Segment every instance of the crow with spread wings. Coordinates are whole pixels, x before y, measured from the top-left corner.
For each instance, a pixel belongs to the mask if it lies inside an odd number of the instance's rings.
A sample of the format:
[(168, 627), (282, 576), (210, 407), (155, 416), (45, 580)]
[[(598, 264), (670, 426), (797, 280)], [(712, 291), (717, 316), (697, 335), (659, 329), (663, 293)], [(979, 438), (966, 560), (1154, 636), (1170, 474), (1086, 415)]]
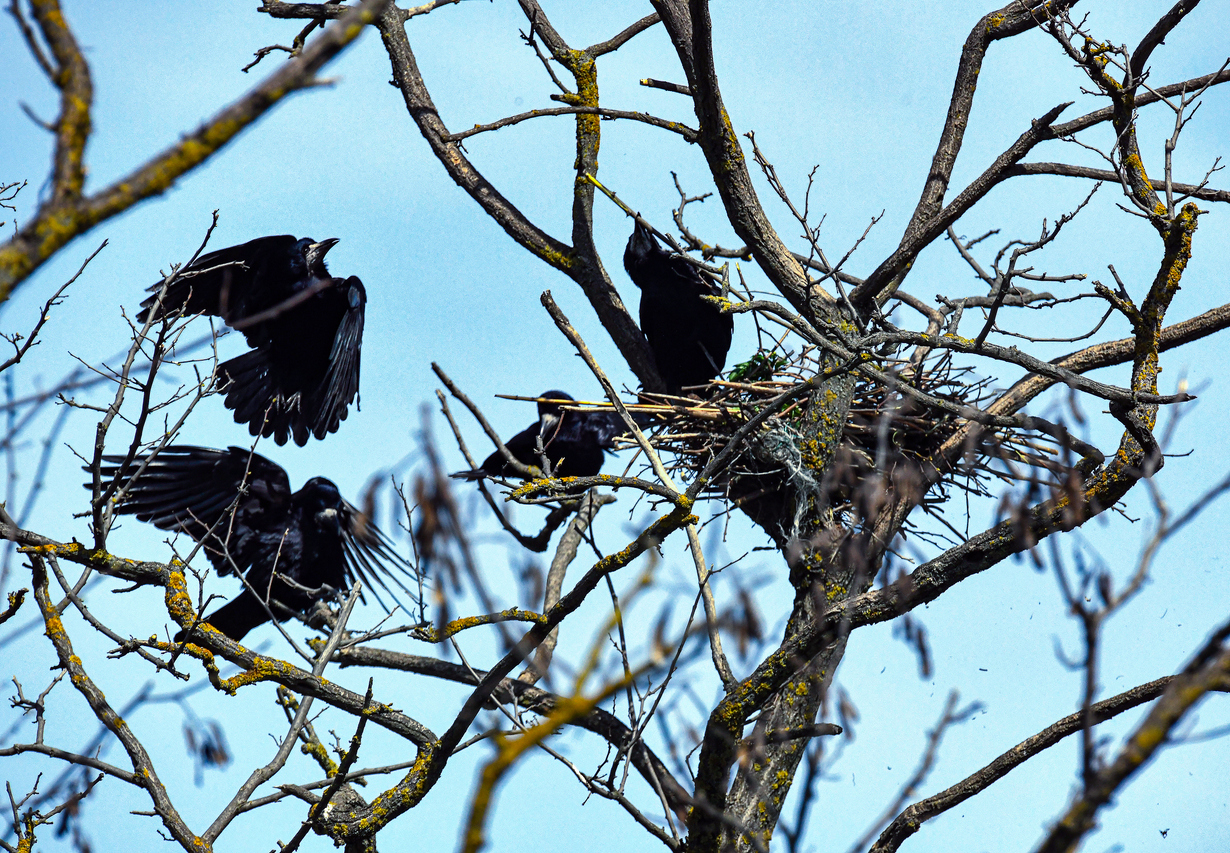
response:
[(313, 434), (318, 440), (338, 429), (359, 389), (360, 357), (366, 295), (362, 282), (355, 276), (344, 279), (331, 276), (324, 265), (325, 254), (339, 241), (333, 237), (319, 242), (282, 235), (265, 237), (206, 254), (181, 270), (159, 303), (160, 282), (149, 289), (154, 293), (144, 301), (137, 320), (157, 319), (177, 313), (214, 315), (244, 334), (252, 350), (222, 364), (218, 372), (225, 391), (225, 405), (234, 411), (236, 423), (248, 423), (251, 434), (273, 437), (280, 446), (290, 438), (303, 447)]
[[(362, 512), (342, 498), (333, 482), (316, 476), (292, 494), (286, 470), (264, 457), (238, 447), (221, 450), (191, 446), (168, 446), (152, 457), (136, 456), (125, 469), (126, 473), (141, 470), (116, 508), (118, 514), (130, 514), (163, 530), (185, 533), (201, 545), (219, 575), (241, 574), (247, 582), (238, 596), (202, 620), (237, 641), (273, 616), (281, 621), (310, 609), (313, 604), (349, 587), (359, 578), (386, 611), (375, 584), (397, 599), (388, 582), (413, 598), (403, 579), (413, 579), (413, 568), (396, 553), (391, 542)], [(125, 457), (107, 456), (103, 477), (115, 477)]]

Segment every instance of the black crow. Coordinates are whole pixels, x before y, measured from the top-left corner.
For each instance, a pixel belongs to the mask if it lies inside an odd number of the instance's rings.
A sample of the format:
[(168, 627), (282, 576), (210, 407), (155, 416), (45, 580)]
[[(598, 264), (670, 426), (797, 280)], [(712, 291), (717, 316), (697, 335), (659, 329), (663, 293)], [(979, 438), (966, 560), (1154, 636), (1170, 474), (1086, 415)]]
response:
[[(177, 312), (213, 314), (243, 333), (252, 350), (220, 365), (218, 374), (226, 393), (225, 405), (234, 411), (236, 423), (247, 423), (252, 435), (273, 436), (280, 446), (293, 436), (296, 445), (305, 445), (312, 434), (318, 439), (338, 429), (359, 389), (360, 356), (366, 295), (358, 277), (340, 278), (329, 275), (323, 257), (339, 240), (332, 238), (318, 242), (282, 235), (262, 238), (204, 255), (182, 270), (157, 309), (156, 318)], [(137, 318), (143, 323), (154, 309), (160, 284), (156, 284)]]
[[(538, 404), (539, 420), (505, 442), (505, 446), (516, 459), (527, 466), (541, 466), (541, 459), (536, 449), (539, 438), (556, 477), (581, 477), (597, 475), (602, 467), (605, 451), (614, 449), (613, 439), (627, 432), (626, 426), (617, 412), (588, 412), (564, 411), (558, 401), (574, 401), (571, 396), (559, 390), (549, 390), (540, 395)], [(452, 477), (469, 481), (490, 477), (512, 477), (517, 476), (498, 449), (488, 457), (479, 468), (456, 473)], [(638, 415), (637, 420), (640, 426), (642, 418)]]
[(627, 244), (624, 256), (624, 266), (633, 282), (641, 289), (640, 324), (653, 352), (659, 374), (671, 393), (679, 393), (681, 387), (705, 384), (722, 372), (733, 333), (733, 318), (710, 303), (702, 301), (701, 296), (721, 296), (720, 288), (705, 279), (695, 267), (682, 258), (661, 247), (652, 232), (638, 221)]
[[(219, 575), (243, 574), (249, 585), (234, 599), (202, 620), (237, 641), (268, 619), (262, 598), (281, 622), (295, 612), (305, 613), (316, 602), (351, 587), (358, 577), (384, 607), (374, 583), (393, 596), (386, 579), (413, 596), (398, 575), (411, 575), (410, 565), (396, 553), (390, 540), (360, 511), (341, 497), (334, 483), (322, 477), (311, 478), (298, 492), (291, 493), (287, 471), (268, 459), (237, 446), (222, 450), (191, 446), (169, 446), (159, 452), (132, 483), (116, 510), (162, 529), (185, 533), (200, 544)], [(124, 457), (106, 455), (103, 477), (114, 477)], [(125, 470), (133, 473), (148, 460), (146, 456), (136, 456)]]

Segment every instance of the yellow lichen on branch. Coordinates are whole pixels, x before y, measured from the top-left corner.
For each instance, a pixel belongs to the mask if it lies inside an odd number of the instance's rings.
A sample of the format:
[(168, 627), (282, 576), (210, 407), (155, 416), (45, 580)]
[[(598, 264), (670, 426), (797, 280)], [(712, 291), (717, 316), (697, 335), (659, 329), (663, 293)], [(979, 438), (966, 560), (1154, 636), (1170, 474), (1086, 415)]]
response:
[(439, 643), (469, 628), (512, 621), (540, 623), (546, 623), (546, 617), (535, 612), (513, 607), (496, 613), (457, 618), (438, 628), (431, 626), (416, 628), (411, 633), (415, 638), (428, 642)]
[(62, 70), (54, 82), (62, 90), (62, 110), (55, 124), (57, 147), (52, 180), (53, 194), (18, 233), (0, 247), (0, 301), (6, 300), (14, 288), (69, 242), (104, 221), (146, 199), (166, 192), (178, 179), (206, 161), (288, 95), (315, 82), (315, 73), (357, 37), (366, 24), (371, 24), (389, 0), (368, 0), (350, 11), (253, 90), (225, 108), (191, 134), (93, 196), (83, 196), (85, 168), (82, 156), (90, 131), (88, 68), (54, 0), (39, 0), (33, 4), (36, 17)]
[(622, 678), (606, 686), (597, 694), (591, 697), (577, 696), (560, 699), (555, 709), (545, 720), (514, 737), (497, 734), (494, 738), (498, 753), (483, 769), (477, 789), (472, 799), (462, 853), (476, 853), (486, 845), (485, 825), (496, 787), (502, 778), (526, 752), (537, 746), (561, 728), (586, 715), (606, 699), (627, 687), (636, 676), (629, 672)]
[(0, 624), (2, 624), (10, 619), (20, 608), (24, 602), (25, 597), (29, 591), (27, 588), (22, 588), (15, 591), (8, 593), (7, 598), (8, 602), (8, 606), (4, 612), (0, 614)]
[(70, 681), (86, 701), (95, 717), (116, 737), (128, 755), (136, 784), (148, 792), (156, 811), (170, 834), (183, 848), (207, 851), (213, 849), (189, 829), (176, 810), (155, 771), (149, 755), (140, 741), (107, 701), (103, 693), (88, 675), (80, 658), (75, 653), (59, 612), (49, 595), (47, 570), (43, 557), (32, 549), (27, 549), (31, 554), (34, 593), (45, 627), (45, 633), (54, 648), (60, 667), (68, 673)]

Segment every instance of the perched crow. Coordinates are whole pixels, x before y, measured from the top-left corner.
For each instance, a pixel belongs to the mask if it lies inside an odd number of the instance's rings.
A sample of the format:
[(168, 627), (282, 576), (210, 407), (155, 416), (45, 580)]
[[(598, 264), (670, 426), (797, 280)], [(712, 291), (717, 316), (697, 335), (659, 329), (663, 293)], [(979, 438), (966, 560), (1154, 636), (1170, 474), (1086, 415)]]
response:
[(700, 296), (720, 296), (720, 289), (704, 279), (696, 268), (683, 259), (662, 248), (653, 234), (638, 221), (624, 252), (624, 266), (632, 281), (641, 289), (640, 316), (641, 328), (653, 351), (659, 374), (670, 392), (679, 393), (681, 386), (692, 386), (706, 383), (722, 372), (733, 333), (733, 318), (713, 305), (700, 300)]
[[(579, 412), (562, 410), (560, 403), (547, 401), (573, 401), (572, 397), (562, 391), (550, 390), (541, 394), (538, 406), (539, 420), (505, 442), (505, 446), (517, 460), (528, 466), (542, 466), (536, 448), (539, 437), (556, 477), (583, 477), (598, 475), (604, 460), (604, 451), (614, 449), (613, 439), (627, 432), (623, 419), (615, 412)], [(515, 472), (497, 449), (476, 469), (455, 473), (452, 477), (469, 481), (490, 477), (515, 477)], [(637, 416), (638, 426), (643, 418)]]
[(366, 295), (358, 277), (343, 279), (330, 276), (323, 259), (338, 240), (333, 238), (318, 242), (282, 235), (262, 238), (204, 255), (182, 270), (159, 306), (155, 305), (161, 284), (154, 285), (137, 319), (143, 323), (155, 308), (157, 318), (179, 311), (215, 315), (243, 333), (252, 350), (221, 365), (218, 371), (226, 392), (225, 405), (235, 411), (235, 422), (248, 424), (252, 435), (273, 436), (280, 446), (292, 436), (297, 445), (305, 445), (312, 434), (318, 439), (337, 430), (359, 388), (360, 356)]
[[(219, 575), (243, 574), (249, 585), (234, 599), (202, 620), (237, 641), (269, 619), (262, 598), (281, 622), (293, 612), (305, 612), (333, 591), (347, 590), (358, 577), (384, 607), (373, 582), (392, 595), (387, 579), (412, 596), (399, 575), (410, 575), (410, 567), (394, 550), (392, 544), (359, 509), (344, 500), (331, 480), (313, 477), (297, 492), (291, 493), (287, 471), (268, 459), (237, 446), (222, 450), (190, 446), (168, 446), (158, 453), (134, 481), (116, 510), (162, 529), (185, 533), (200, 544)], [(103, 477), (114, 477), (124, 457), (107, 456)], [(125, 470), (135, 472), (149, 457), (137, 456)]]

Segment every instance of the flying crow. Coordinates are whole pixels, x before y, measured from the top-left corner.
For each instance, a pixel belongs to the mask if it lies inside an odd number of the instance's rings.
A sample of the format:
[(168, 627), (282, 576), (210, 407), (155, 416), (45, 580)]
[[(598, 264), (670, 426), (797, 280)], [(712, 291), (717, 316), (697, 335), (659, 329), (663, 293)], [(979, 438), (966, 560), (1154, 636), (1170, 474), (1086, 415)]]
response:
[(182, 270), (158, 305), (161, 283), (154, 285), (137, 318), (143, 323), (153, 311), (156, 319), (178, 312), (212, 314), (243, 333), (252, 350), (222, 364), (218, 373), (226, 393), (225, 405), (234, 411), (236, 423), (247, 423), (252, 435), (273, 436), (280, 446), (291, 437), (302, 447), (313, 434), (318, 440), (338, 429), (359, 389), (360, 356), (366, 295), (358, 277), (340, 278), (329, 275), (323, 258), (339, 240), (332, 238), (318, 242), (282, 235), (265, 237), (204, 255)]
[(707, 383), (722, 372), (733, 334), (733, 318), (710, 303), (702, 301), (701, 296), (721, 296), (720, 288), (702, 277), (696, 267), (661, 247), (652, 232), (638, 221), (626, 247), (623, 266), (641, 291), (639, 315), (641, 326), (653, 352), (659, 374), (671, 393), (679, 393), (681, 387)]
[[(602, 467), (605, 451), (614, 449), (613, 439), (627, 432), (626, 425), (617, 412), (580, 412), (563, 410), (560, 401), (573, 402), (572, 396), (558, 390), (550, 390), (540, 394), (538, 404), (539, 420), (505, 442), (505, 446), (516, 459), (526, 466), (542, 466), (537, 447), (540, 440), (554, 475), (561, 477), (584, 477), (597, 475)], [(477, 469), (455, 473), (452, 477), (469, 481), (490, 477), (511, 477), (518, 476), (497, 448)], [(642, 416), (635, 418), (641, 426)]]
[[(163, 530), (185, 533), (200, 544), (219, 575), (242, 574), (247, 582), (241, 594), (202, 620), (237, 641), (269, 619), (266, 604), (279, 621), (309, 610), (313, 604), (351, 586), (358, 577), (384, 607), (374, 583), (393, 596), (387, 581), (413, 596), (401, 579), (413, 573), (408, 563), (396, 553), (390, 540), (360, 511), (342, 498), (333, 482), (316, 476), (292, 494), (286, 471), (268, 459), (237, 446), (222, 450), (191, 446), (167, 446), (154, 457), (136, 456), (124, 471), (133, 473), (148, 462), (115, 510), (121, 514), (133, 514)], [(124, 457), (107, 455), (103, 477), (114, 477)]]

